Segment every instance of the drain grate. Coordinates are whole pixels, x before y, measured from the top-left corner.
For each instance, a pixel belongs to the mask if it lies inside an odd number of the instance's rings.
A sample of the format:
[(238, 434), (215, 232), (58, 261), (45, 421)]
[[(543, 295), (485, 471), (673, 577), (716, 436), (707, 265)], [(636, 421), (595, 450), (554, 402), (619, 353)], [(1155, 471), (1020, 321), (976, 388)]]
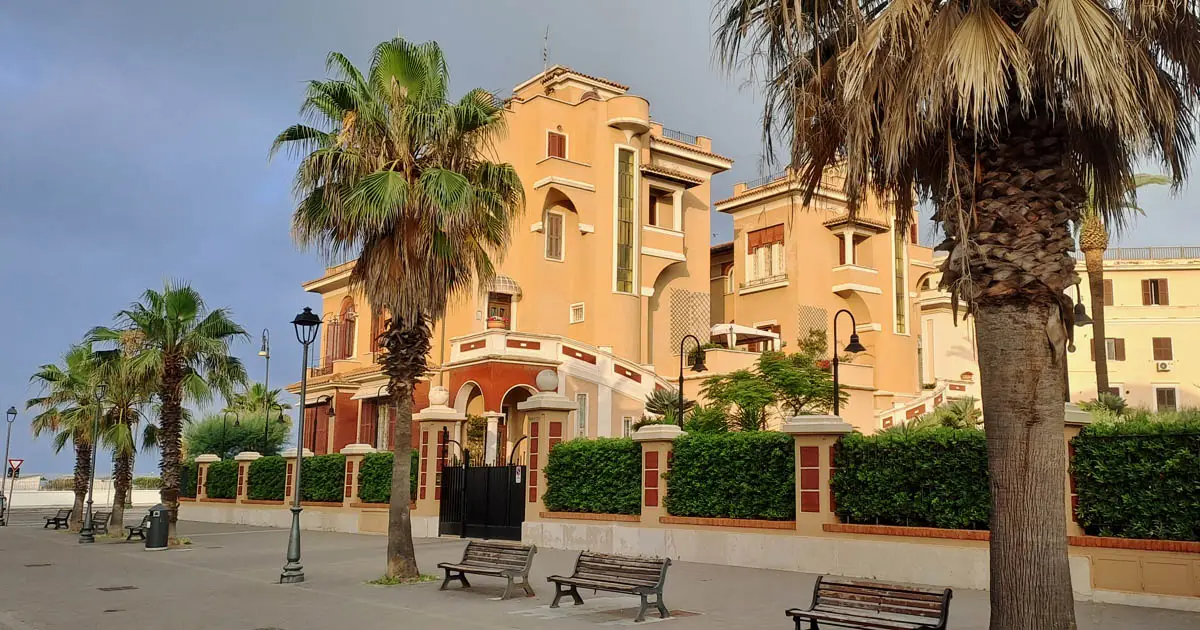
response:
[(125, 586), (105, 587), (98, 587), (97, 590), (102, 591), (109, 592), (116, 591), (137, 590), (138, 587), (130, 585), (123, 585)]
[(101, 612), (106, 613), (110, 613), (123, 612), (126, 610), (124, 609), (106, 609)]
[(24, 566), (28, 568), (43, 567), (53, 566), (53, 563), (35, 563), (33, 564), (25, 564)]

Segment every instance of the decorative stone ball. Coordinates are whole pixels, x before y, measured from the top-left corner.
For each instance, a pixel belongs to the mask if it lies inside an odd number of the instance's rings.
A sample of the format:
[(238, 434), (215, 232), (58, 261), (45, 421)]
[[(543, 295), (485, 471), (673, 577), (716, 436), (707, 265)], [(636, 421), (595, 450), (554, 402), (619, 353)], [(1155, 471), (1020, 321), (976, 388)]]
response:
[(431, 406), (444, 406), (448, 403), (449, 395), (447, 388), (440, 386), (435, 386), (430, 389), (428, 399)]
[(556, 371), (547, 369), (539, 372), (536, 377), (536, 385), (539, 391), (544, 392), (549, 392), (556, 391), (558, 386), (559, 380)]

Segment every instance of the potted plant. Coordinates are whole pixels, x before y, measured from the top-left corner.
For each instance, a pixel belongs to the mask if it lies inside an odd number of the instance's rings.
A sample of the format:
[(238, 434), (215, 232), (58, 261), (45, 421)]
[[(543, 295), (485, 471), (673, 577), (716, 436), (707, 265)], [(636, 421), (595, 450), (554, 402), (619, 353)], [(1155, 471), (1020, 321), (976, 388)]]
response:
[(507, 328), (507, 319), (496, 315), (487, 317), (487, 329), (503, 329)]

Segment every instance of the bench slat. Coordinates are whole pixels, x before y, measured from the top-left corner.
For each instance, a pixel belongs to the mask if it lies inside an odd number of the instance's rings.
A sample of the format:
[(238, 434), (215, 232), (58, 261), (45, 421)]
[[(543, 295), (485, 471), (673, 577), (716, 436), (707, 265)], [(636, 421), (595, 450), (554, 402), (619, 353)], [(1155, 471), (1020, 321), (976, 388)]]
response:
[(848, 594), (867, 595), (891, 601), (903, 601), (907, 602), (936, 604), (942, 601), (944, 594), (932, 595), (924, 593), (905, 593), (897, 591), (890, 591), (858, 586), (849, 586), (839, 585), (827, 587), (823, 584), (818, 591), (818, 595), (837, 597)]
[(661, 568), (668, 560), (661, 558), (653, 558), (626, 556), (588, 552), (581, 552), (580, 561), (590, 561), (613, 564), (621, 566)]
[(613, 582), (600, 579), (579, 577), (574, 576), (567, 578), (559, 576), (548, 578), (553, 581), (588, 588), (593, 588), (610, 591), (631, 593), (636, 592), (639, 588), (648, 589), (653, 588), (653, 585), (637, 585)]
[(822, 593), (818, 596), (816, 604), (819, 606), (827, 603), (831, 605), (840, 606), (892, 609), (922, 616), (940, 617), (940, 612), (943, 607), (941, 602), (927, 602), (882, 598), (868, 594), (850, 593), (838, 593), (832, 596), (828, 593)]
[(857, 579), (822, 576), (822, 587), (829, 585), (855, 586), (859, 587), (906, 593), (932, 595), (936, 597), (942, 597), (946, 589), (941, 589), (901, 585), (891, 583)]
[(843, 624), (866, 630), (916, 630), (929, 626), (921, 622), (914, 622), (910, 623), (870, 617), (863, 617), (854, 615), (812, 611), (787, 611), (789, 616)]

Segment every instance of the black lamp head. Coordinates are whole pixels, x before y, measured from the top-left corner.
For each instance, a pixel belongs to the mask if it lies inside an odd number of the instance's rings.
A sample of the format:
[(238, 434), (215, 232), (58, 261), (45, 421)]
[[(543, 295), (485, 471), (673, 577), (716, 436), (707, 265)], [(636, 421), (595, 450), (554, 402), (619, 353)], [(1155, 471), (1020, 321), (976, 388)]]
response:
[(1090, 325), (1094, 322), (1087, 314), (1086, 309), (1082, 303), (1076, 303), (1074, 310), (1074, 322), (1077, 327)]
[(16, 417), (18, 413), (16, 407), (11, 405), (7, 412), (7, 420), (9, 423), (14, 422)]
[(311, 308), (305, 307), (302, 312), (294, 318), (293, 323), (298, 341), (304, 345), (310, 345), (315, 340), (321, 321), (320, 317), (313, 313)]
[(704, 360), (706, 352), (701, 348), (697, 347), (695, 351), (693, 352), (691, 368), (693, 372), (703, 372), (707, 370)]
[(848, 344), (845, 348), (845, 352), (852, 353), (858, 353), (865, 352), (866, 348), (861, 344), (860, 339), (857, 333), (852, 333)]

